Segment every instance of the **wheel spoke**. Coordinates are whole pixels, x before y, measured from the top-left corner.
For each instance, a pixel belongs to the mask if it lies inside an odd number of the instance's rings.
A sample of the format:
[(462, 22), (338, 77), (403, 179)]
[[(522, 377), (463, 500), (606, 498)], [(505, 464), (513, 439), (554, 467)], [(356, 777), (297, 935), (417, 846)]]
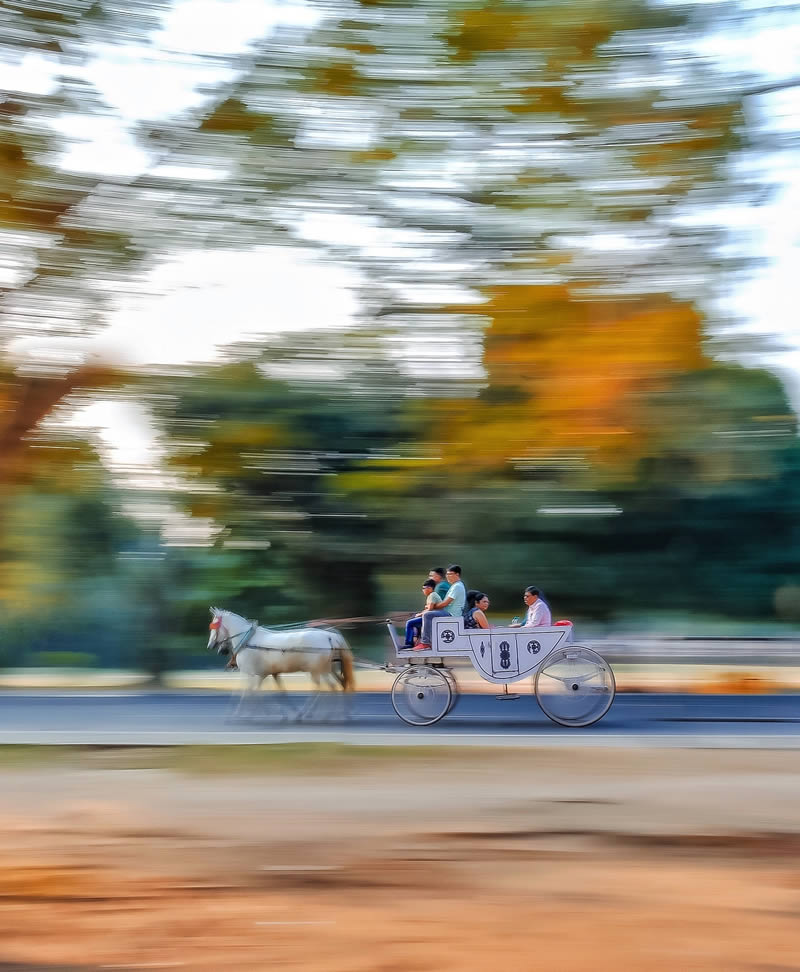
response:
[(597, 678), (601, 676), (602, 672), (597, 669), (588, 673), (579, 675), (575, 674), (563, 675), (559, 675), (549, 671), (543, 671), (540, 673), (544, 676), (567, 684), (571, 682), (585, 683), (593, 678)]
[(551, 654), (536, 673), (534, 684), (537, 700), (544, 713), (552, 720), (560, 724), (573, 727), (587, 726), (601, 718), (607, 711), (613, 701), (615, 690), (614, 674), (603, 658), (590, 649), (570, 645)]

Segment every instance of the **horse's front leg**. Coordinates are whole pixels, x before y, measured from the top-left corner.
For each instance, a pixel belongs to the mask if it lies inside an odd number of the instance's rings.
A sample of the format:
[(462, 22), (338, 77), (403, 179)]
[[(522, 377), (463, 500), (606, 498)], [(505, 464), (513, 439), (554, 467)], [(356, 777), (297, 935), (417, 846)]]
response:
[(245, 719), (248, 707), (253, 708), (250, 704), (254, 698), (261, 684), (262, 678), (256, 675), (251, 674), (247, 674), (243, 676), (242, 688), (238, 703), (233, 714), (233, 719)]
[(273, 676), (279, 695), (281, 714), (283, 718), (288, 718), (287, 711), (292, 715), (298, 717), (298, 712), (289, 701), (289, 694), (284, 685), (281, 679), (281, 673), (273, 672)]

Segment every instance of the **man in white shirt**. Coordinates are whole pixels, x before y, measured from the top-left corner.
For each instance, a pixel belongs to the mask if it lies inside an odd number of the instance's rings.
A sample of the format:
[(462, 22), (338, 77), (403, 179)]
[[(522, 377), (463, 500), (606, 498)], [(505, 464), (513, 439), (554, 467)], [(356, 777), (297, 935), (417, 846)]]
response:
[(525, 590), (523, 594), (523, 598), (527, 606), (527, 611), (525, 619), (521, 624), (513, 624), (512, 627), (519, 627), (552, 626), (552, 620), (551, 613), (548, 606), (541, 598), (539, 589), (530, 585)]

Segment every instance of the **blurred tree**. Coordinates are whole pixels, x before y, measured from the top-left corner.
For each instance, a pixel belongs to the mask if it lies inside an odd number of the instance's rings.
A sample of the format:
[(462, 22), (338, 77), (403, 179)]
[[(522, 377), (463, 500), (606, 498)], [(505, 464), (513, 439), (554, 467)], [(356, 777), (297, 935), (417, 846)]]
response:
[[(135, 0), (123, 6), (98, 0), (77, 0), (56, 4), (42, 0), (3, 3), (4, 31), (0, 39), (0, 53), (11, 66), (33, 58), (52, 82), (46, 94), (24, 89), (6, 91), (0, 104), (0, 247), (6, 282), (0, 295), (0, 319), (6, 339), (60, 332), (83, 336), (93, 327), (100, 326), (110, 298), (118, 295), (147, 247), (136, 238), (146, 223), (130, 219), (137, 192), (136, 181), (108, 174), (84, 173), (71, 172), (64, 164), (64, 154), (71, 140), (60, 133), (70, 120), (110, 114), (110, 110), (78, 70), (95, 54), (99, 45), (145, 42), (158, 21), (156, 14), (167, 5), (156, 0)], [(58, 374), (70, 369), (70, 361), (49, 362), (49, 371)]]
[(131, 187), (118, 177), (74, 173), (65, 168), (62, 158), (70, 140), (58, 134), (62, 121), (109, 111), (76, 69), (92, 56), (98, 45), (142, 41), (157, 22), (155, 15), (163, 5), (149, 0), (137, 0), (123, 7), (98, 0), (74, 0), (58, 4), (34, 0), (30, 3), (4, 2), (0, 53), (7, 64), (18, 66), (30, 58), (52, 75), (51, 91), (38, 94), (24, 88), (6, 91), (0, 101), (0, 261), (3, 267), (3, 285), (0, 291), (0, 441), (0, 492), (38, 476), (41, 468), (51, 468), (56, 453), (66, 460), (61, 471), (77, 456), (59, 446), (49, 448), (42, 422), (69, 399), (119, 380), (111, 367), (97, 360), (81, 360), (81, 354), (59, 347), (55, 354), (8, 357), (8, 351), (18, 340), (57, 335), (84, 336), (102, 324), (110, 301), (118, 296), (144, 252), (125, 220), (120, 195), (131, 197)]
[[(317, 6), (320, 19), (314, 30), (287, 29), (243, 56), (239, 75), (191, 130), (184, 126), (156, 134), (181, 158), (223, 159), (252, 211), (302, 241), (320, 239), (335, 257), (355, 261), (368, 275), (367, 303), (390, 331), (395, 319), (407, 331), (409, 315), (444, 303), (431, 292), (455, 285), (470, 290), (525, 284), (576, 284), (582, 301), (612, 295), (656, 295), (671, 290), (684, 299), (707, 294), (710, 284), (704, 269), (720, 260), (721, 225), (708, 216), (710, 207), (739, 200), (748, 185), (725, 166), (738, 147), (743, 122), (736, 90), (741, 78), (699, 53), (698, 41), (713, 27), (718, 30), (730, 6), (715, 4), (713, 15), (692, 6), (589, 0), (575, 4), (443, 0), (420, 7), (343, 1)], [(702, 210), (707, 218), (694, 226), (689, 217)]]
[(490, 590), (497, 612), (512, 612), (525, 582), (542, 585), (562, 612), (603, 621), (618, 613), (653, 609), (715, 612), (744, 617), (771, 616), (773, 592), (797, 575), (800, 450), (794, 418), (780, 383), (771, 375), (734, 366), (718, 366), (681, 374), (661, 389), (640, 388), (637, 408), (649, 433), (647, 453), (624, 480), (599, 485), (596, 476), (563, 478), (563, 455), (552, 462), (518, 460), (511, 475), (489, 470), (469, 478), (419, 448), (431, 412), (425, 402), (380, 401), (334, 387), (276, 381), (249, 364), (210, 370), (200, 381), (171, 382), (164, 417), (187, 511), (218, 524), (217, 543), (194, 562), (193, 609), (186, 613), (186, 637), (196, 628), (196, 615), (215, 599), (272, 624), (323, 616), (356, 616), (415, 606), (412, 591), (432, 560), (463, 561), (468, 583)]
[(39, 466), (40, 477), (5, 498), (3, 528), (0, 534), (0, 606), (8, 623), (9, 636), (5, 640), (1, 664), (30, 664), (42, 655), (84, 656), (111, 667), (118, 667), (130, 648), (135, 607), (130, 603), (130, 592), (119, 559), (123, 551), (134, 543), (138, 533), (135, 523), (121, 513), (119, 496), (110, 486), (101, 465), (87, 454), (84, 458), (82, 476), (70, 478), (70, 466), (59, 463), (60, 474), (54, 477), (52, 467)]
[[(753, 79), (704, 51), (701, 41), (743, 11), (736, 4), (694, 5), (584, 0), (578, 4), (445, 0), (420, 6), (339, 0), (319, 5), (314, 28), (286, 28), (242, 55), (235, 80), (219, 91), (211, 107), (168, 130), (142, 131), (145, 145), (165, 148), (177, 159), (224, 167), (230, 178), (216, 200), (224, 211), (243, 214), (247, 240), (282, 229), (290, 240), (321, 243), (331, 258), (360, 268), (366, 330), (359, 331), (360, 349), (342, 334), (337, 364), (346, 375), (348, 354), (363, 366), (355, 381), (367, 380), (362, 350), (370, 341), (376, 360), (388, 354), (400, 365), (394, 376), (408, 391), (448, 395), (429, 434), (430, 446), (463, 476), (509, 471), (508, 462), (543, 460), (550, 475), (562, 456), (562, 474), (569, 479), (578, 464), (599, 472), (603, 481), (629, 476), (648, 449), (649, 430), (637, 408), (643, 391), (666, 387), (676, 373), (710, 366), (705, 343), (716, 322), (705, 317), (742, 262), (721, 211), (753, 201), (757, 187), (734, 161), (742, 149), (743, 119), (740, 94)], [(468, 402), (462, 400), (466, 376), (473, 384)]]
[(352, 481), (369, 462), (396, 451), (412, 429), (402, 401), (384, 399), (380, 401), (332, 387), (293, 385), (267, 377), (250, 363), (211, 369), (201, 379), (171, 380), (160, 411), (173, 457), (171, 464), (187, 487), (182, 499), (191, 514), (213, 520), (221, 530), (211, 553), (221, 592), (228, 591), (228, 607), (278, 623), (319, 616), (339, 617), (367, 614), (376, 601), (375, 574), (387, 556), (382, 544), (383, 518), (364, 511)]
[[(71, 512), (77, 493), (96, 495), (95, 525), (109, 524), (108, 485), (92, 447), (59, 419), (97, 390), (119, 382), (122, 376), (107, 363), (60, 344), (54, 353), (21, 354), (19, 340), (59, 336), (83, 337), (103, 324), (110, 302), (118, 297), (144, 254), (130, 217), (137, 187), (119, 176), (72, 173), (63, 163), (69, 139), (61, 134), (64, 122), (110, 112), (79, 70), (102, 45), (145, 41), (163, 4), (139, 0), (123, 6), (98, 0), (3, 2), (0, 56), (9, 69), (31, 65), (50, 80), (31, 91), (20, 72), (20, 87), (0, 95), (0, 335), (0, 551), (0, 597), (12, 613), (25, 609), (41, 624), (45, 607), (61, 611), (71, 588), (85, 577), (103, 575), (108, 565), (87, 572), (86, 564), (63, 560), (62, 524), (89, 525)], [(83, 534), (82, 553), (91, 564), (97, 562), (99, 537)], [(38, 509), (48, 526), (46, 540), (25, 510)]]

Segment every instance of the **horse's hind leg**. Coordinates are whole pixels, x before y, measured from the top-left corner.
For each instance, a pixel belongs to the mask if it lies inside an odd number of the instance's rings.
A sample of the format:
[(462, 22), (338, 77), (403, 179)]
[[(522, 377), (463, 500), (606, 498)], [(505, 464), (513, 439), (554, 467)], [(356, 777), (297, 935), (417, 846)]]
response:
[(315, 671), (308, 672), (312, 682), (311, 693), (307, 702), (300, 710), (297, 715), (298, 721), (308, 718), (316, 709), (320, 701), (321, 689), (321, 682), (319, 673)]
[(343, 720), (348, 721), (353, 718), (353, 709), (355, 694), (351, 691), (345, 690), (345, 682), (343, 673), (334, 673), (338, 690), (336, 693), (335, 702), (338, 712)]
[(344, 673), (344, 666), (340, 655), (332, 664), (331, 671), (329, 676), (336, 691), (336, 697), (335, 704), (345, 720), (352, 720), (354, 695), (346, 690), (346, 679)]
[(350, 717), (350, 694), (344, 692), (342, 683), (336, 671), (326, 672), (324, 678), (329, 691), (325, 693), (327, 701), (327, 708), (331, 715), (331, 718), (340, 721)]
[(331, 675), (334, 681), (334, 686), (344, 690), (346, 682), (344, 675), (343, 667), (341, 659), (339, 658), (333, 662), (330, 675)]
[(321, 718), (331, 721), (340, 721), (348, 712), (346, 694), (342, 691), (343, 687), (335, 668), (332, 666), (324, 668), (319, 672), (319, 676), (325, 685), (326, 691), (320, 692), (319, 703), (323, 710)]

